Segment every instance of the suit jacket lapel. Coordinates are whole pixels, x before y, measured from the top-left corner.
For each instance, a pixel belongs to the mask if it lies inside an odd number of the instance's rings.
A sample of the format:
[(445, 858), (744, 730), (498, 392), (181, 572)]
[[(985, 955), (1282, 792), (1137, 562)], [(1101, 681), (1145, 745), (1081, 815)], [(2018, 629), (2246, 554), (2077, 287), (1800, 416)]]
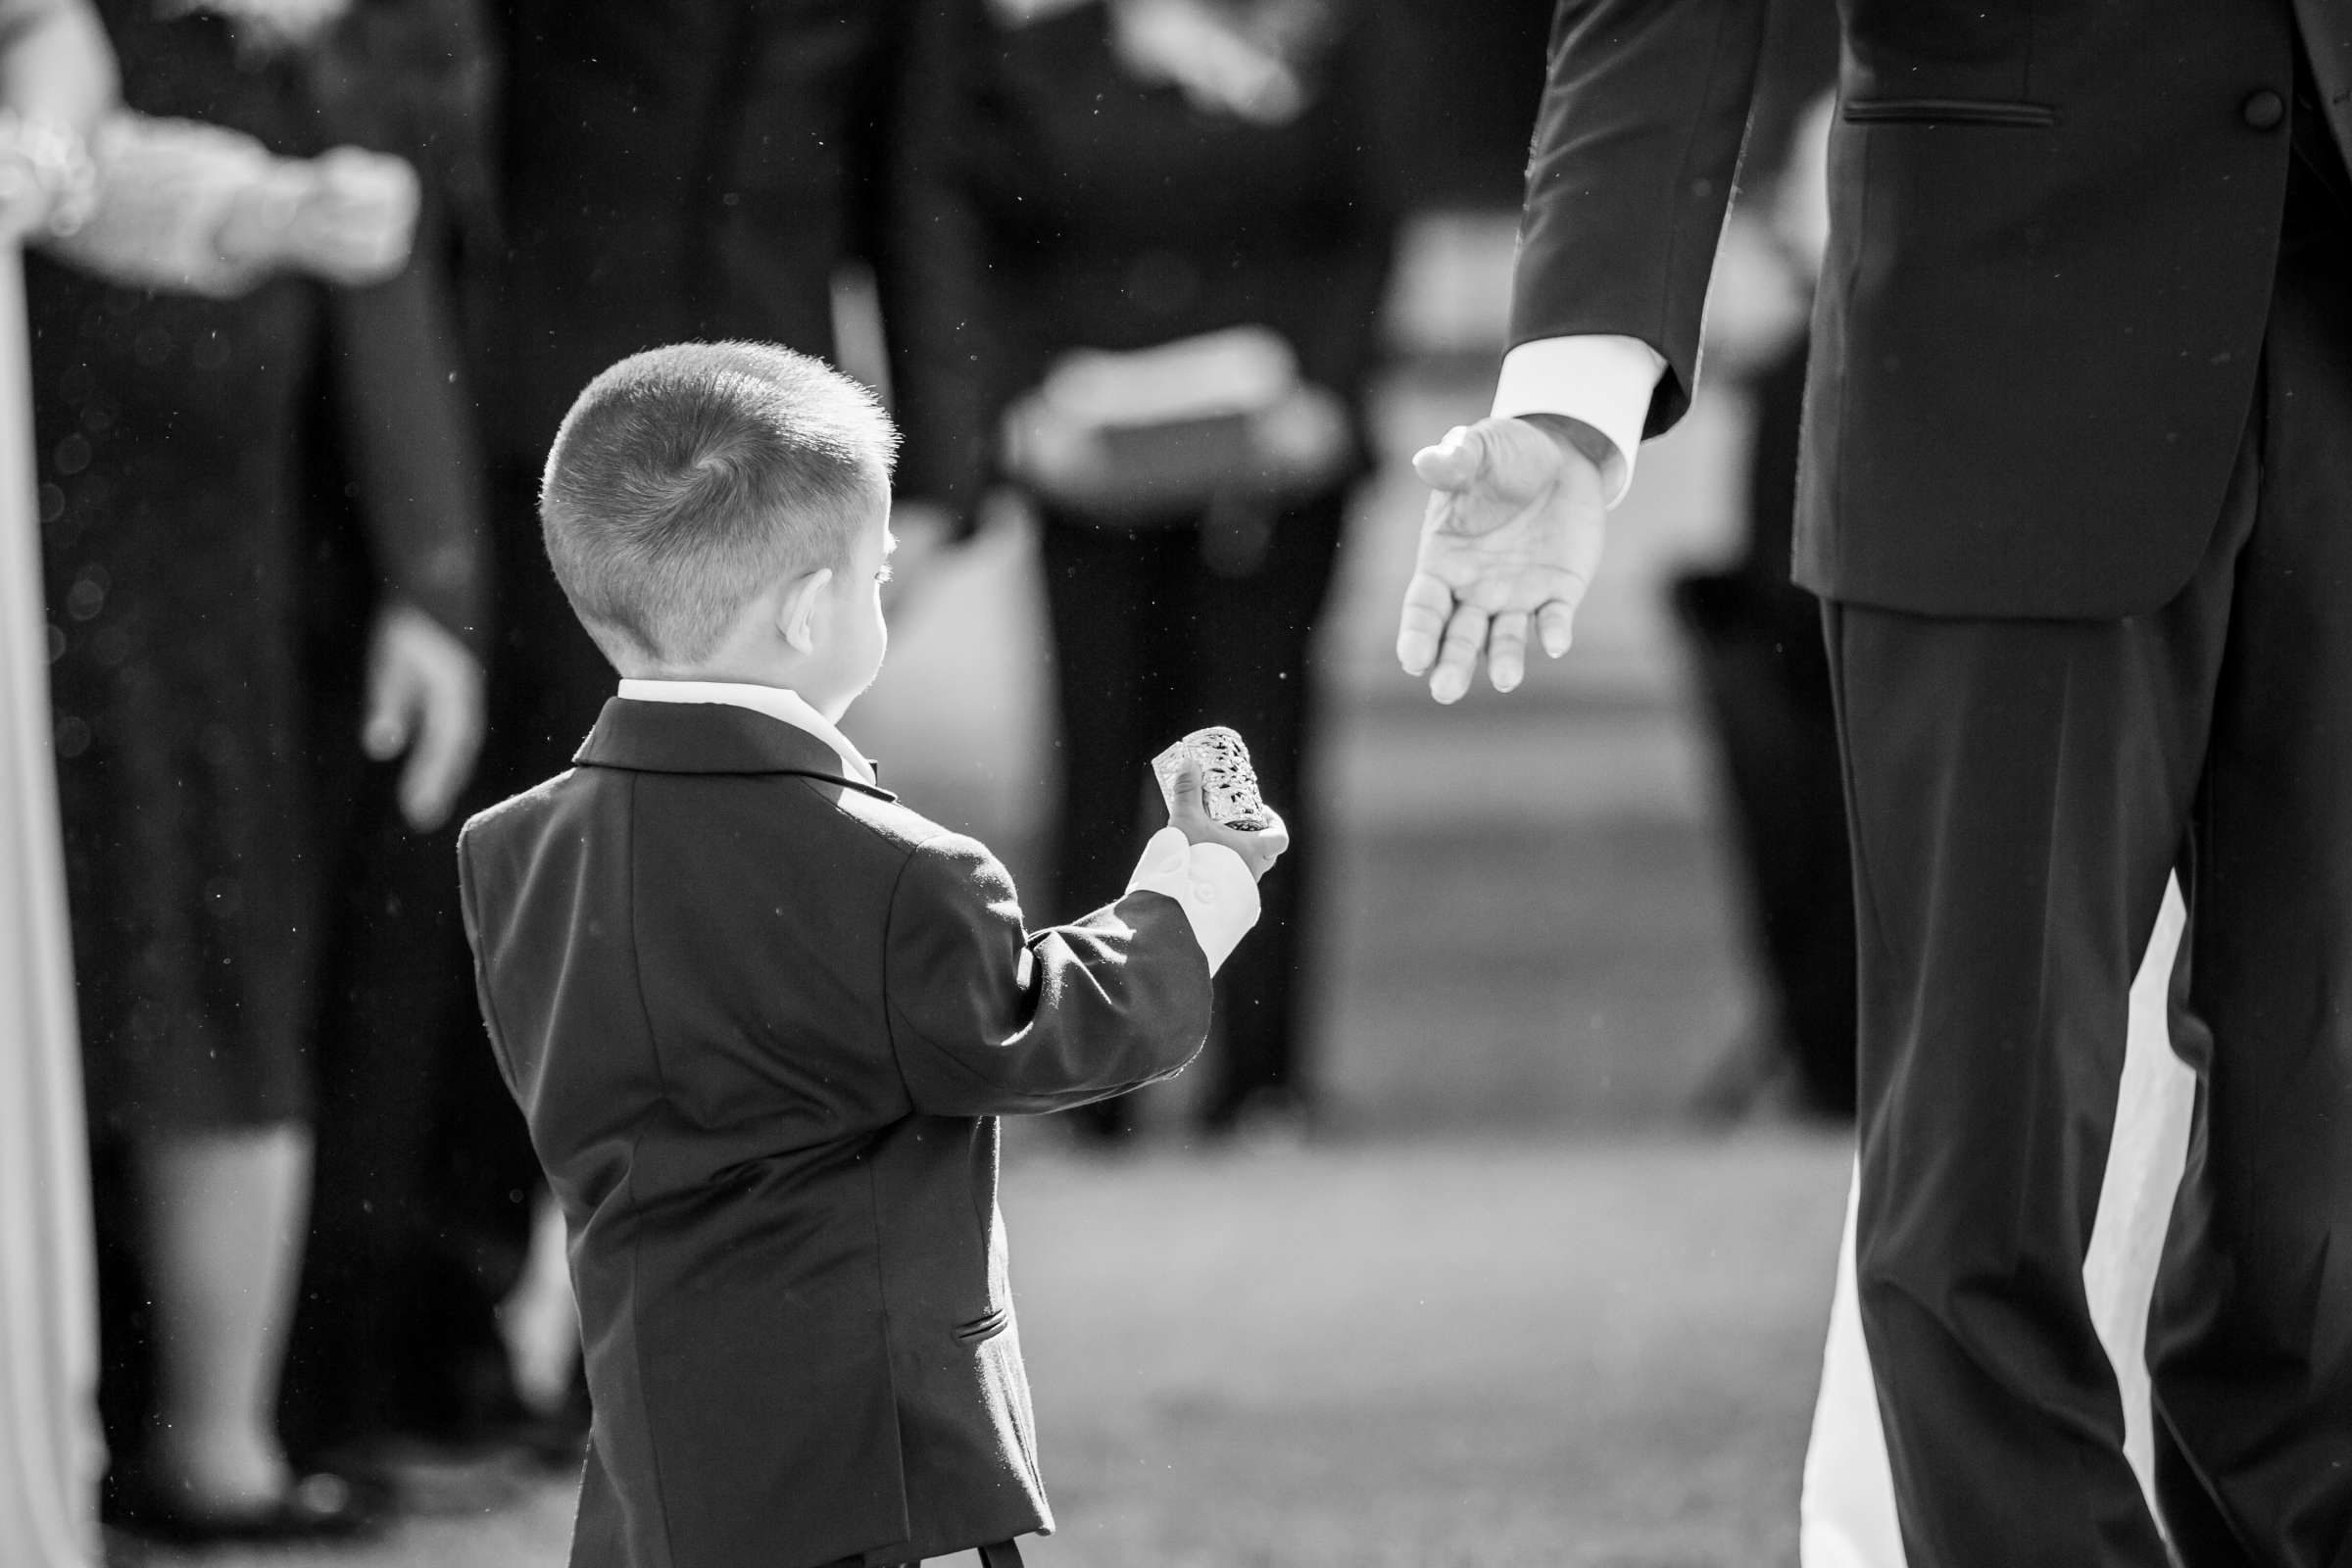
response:
[(675, 773), (753, 774), (789, 773), (824, 779), (890, 801), (896, 796), (844, 775), (840, 760), (829, 745), (801, 728), (760, 712), (725, 704), (638, 702), (615, 697), (607, 701), (595, 726), (572, 760), (576, 765)]

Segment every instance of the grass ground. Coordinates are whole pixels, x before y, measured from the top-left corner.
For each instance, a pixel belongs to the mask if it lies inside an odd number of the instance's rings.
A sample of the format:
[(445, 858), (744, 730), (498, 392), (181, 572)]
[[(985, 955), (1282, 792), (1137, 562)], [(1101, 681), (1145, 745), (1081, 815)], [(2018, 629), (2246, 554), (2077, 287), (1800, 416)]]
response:
[[(1014, 1240), (1016, 1297), (1058, 1534), (1024, 1546), (1033, 1568), (1771, 1568), (1794, 1564), (1795, 1499), (1849, 1157), (1836, 1139), (1786, 1131), (1729, 1137), (1382, 1141), (1200, 1155), (1170, 1147), (1119, 1163), (1078, 1155), (1038, 1135), (1012, 1141), (1004, 1196)], [(472, 1472), (423, 1478), (431, 1512), (367, 1552), (213, 1559), (246, 1568), (558, 1568), (567, 1540), (571, 1480)]]
[(1793, 1562), (1796, 1489), (1841, 1208), (1846, 1153), (1829, 1142), (1788, 1136), (1724, 1142), (1385, 1146), (1102, 1168), (1063, 1161), (1017, 1169), (1010, 1181), (1024, 1333), (1061, 1532), (1030, 1555), (1037, 1568), (1484, 1568), (1488, 1565), (1759, 1568)]

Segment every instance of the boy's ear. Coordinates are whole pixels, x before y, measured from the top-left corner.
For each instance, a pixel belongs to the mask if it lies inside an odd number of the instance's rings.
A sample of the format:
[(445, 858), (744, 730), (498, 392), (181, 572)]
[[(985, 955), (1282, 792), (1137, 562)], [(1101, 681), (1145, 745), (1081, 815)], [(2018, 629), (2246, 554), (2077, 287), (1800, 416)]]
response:
[(788, 645), (805, 656), (814, 652), (827, 605), (825, 590), (834, 575), (831, 567), (810, 571), (794, 580), (787, 589), (779, 612), (778, 628)]

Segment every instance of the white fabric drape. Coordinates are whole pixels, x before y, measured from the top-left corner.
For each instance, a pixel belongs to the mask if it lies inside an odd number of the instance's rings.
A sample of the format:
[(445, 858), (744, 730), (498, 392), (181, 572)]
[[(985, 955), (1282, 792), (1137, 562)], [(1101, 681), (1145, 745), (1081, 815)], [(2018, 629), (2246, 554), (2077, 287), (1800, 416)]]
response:
[(97, 1560), (94, 1507), (103, 1455), (95, 1415), (95, 1321), (87, 1156), (52, 756), (21, 258), (14, 246), (0, 246), (0, 1563), (12, 1568), (85, 1568)]
[[(2094, 1319), (2117, 1374), (2127, 1417), (2127, 1452), (2145, 1489), (2152, 1473), (2151, 1419), (2144, 1343), (2149, 1303), (2173, 1200), (2182, 1171), (2194, 1094), (2194, 1076), (2171, 1050), (2166, 1004), (2174, 956), (2185, 922), (2178, 886), (2172, 888), (2132, 994), (2129, 1037), (2115, 1133), (2083, 1277)], [(1855, 1295), (1854, 1203), (1851, 1191), (1801, 1505), (1800, 1546), (1803, 1568), (1905, 1568), (1881, 1423)]]

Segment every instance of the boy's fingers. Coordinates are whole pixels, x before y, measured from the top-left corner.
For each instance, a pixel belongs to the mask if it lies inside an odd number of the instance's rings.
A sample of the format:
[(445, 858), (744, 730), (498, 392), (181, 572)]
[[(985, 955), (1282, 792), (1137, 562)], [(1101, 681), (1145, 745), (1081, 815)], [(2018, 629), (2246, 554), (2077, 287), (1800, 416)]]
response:
[(1183, 815), (1190, 816), (1203, 813), (1201, 799), (1202, 782), (1200, 769), (1197, 761), (1188, 760), (1181, 765), (1172, 789), (1173, 800), (1170, 816)]

